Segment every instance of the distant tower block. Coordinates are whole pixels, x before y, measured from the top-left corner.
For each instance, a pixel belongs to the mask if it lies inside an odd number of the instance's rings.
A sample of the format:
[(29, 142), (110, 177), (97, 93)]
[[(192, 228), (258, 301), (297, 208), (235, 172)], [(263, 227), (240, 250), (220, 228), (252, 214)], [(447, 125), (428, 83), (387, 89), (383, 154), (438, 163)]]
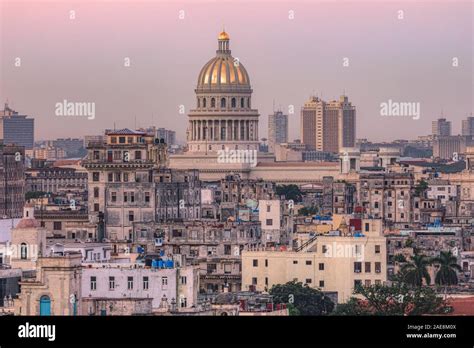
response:
[(341, 173), (346, 174), (352, 172), (356, 172), (360, 171), (360, 149), (355, 147), (349, 148), (342, 148), (339, 154), (340, 162), (340, 167)]
[(379, 160), (379, 165), (384, 168), (387, 169), (389, 165), (394, 165), (399, 160), (400, 156), (400, 151), (398, 148), (388, 147), (381, 147), (378, 154)]

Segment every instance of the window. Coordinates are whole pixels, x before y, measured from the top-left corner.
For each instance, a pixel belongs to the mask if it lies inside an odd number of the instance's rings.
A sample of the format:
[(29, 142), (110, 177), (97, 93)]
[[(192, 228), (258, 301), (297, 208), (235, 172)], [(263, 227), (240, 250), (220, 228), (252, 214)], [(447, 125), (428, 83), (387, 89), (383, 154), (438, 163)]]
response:
[(225, 98), (221, 98), (221, 108), (225, 108), (226, 106), (226, 99)]
[(272, 225), (273, 225), (273, 219), (266, 219), (266, 224), (267, 226)]
[(236, 98), (232, 98), (231, 101), (231, 107), (234, 108), (236, 107)]
[(62, 229), (62, 222), (60, 221), (54, 221), (53, 224), (53, 229), (57, 231)]
[(372, 280), (368, 279), (366, 280), (365, 281), (365, 286), (368, 286), (366, 287), (371, 286), (371, 281)]
[(205, 98), (203, 98), (203, 107), (205, 108), (207, 103), (207, 99)]
[(148, 290), (149, 286), (149, 278), (148, 276), (144, 276), (143, 279), (143, 290)]
[(365, 271), (366, 273), (370, 273), (371, 271), (371, 263), (369, 262), (365, 262)]
[(124, 137), (119, 137), (119, 143), (121, 144), (125, 144), (126, 142), (126, 138)]
[(186, 276), (182, 276), (181, 279), (181, 283), (182, 285), (186, 285), (187, 283), (187, 277)]
[(224, 245), (224, 255), (231, 255), (231, 245)]
[(360, 280), (354, 280), (354, 288), (356, 288), (361, 285), (362, 285), (362, 281)]
[(100, 177), (100, 173), (98, 172), (93, 172), (93, 180), (94, 182), (98, 182)]
[(135, 201), (134, 197), (135, 199), (134, 194), (134, 192), (132, 192), (134, 191), (130, 192), (130, 202), (134, 202)]
[(138, 150), (136, 151), (135, 152), (135, 160), (141, 160), (142, 158), (142, 152)]
[(365, 231), (368, 232), (370, 231), (370, 224), (369, 223), (365, 223)]
[(134, 277), (130, 276), (128, 277), (127, 278), (127, 289), (129, 290), (133, 290), (133, 278)]
[(116, 192), (111, 192), (111, 200), (112, 202), (116, 202), (117, 200), (117, 196)]
[(258, 267), (258, 261), (259, 260), (255, 259), (253, 261), (253, 267)]
[(377, 273), (381, 273), (381, 263), (379, 262), (375, 262), (375, 272)]
[(133, 222), (134, 220), (134, 213), (133, 211), (129, 211), (129, 213), (128, 217), (130, 222)]
[(116, 172), (115, 175), (115, 182), (120, 182), (121, 180), (121, 174), (120, 172)]
[(356, 273), (360, 273), (362, 269), (362, 263), (360, 262), (354, 262), (354, 272)]
[(124, 182), (128, 182), (129, 180), (129, 174), (127, 173), (123, 173), (123, 180)]
[(265, 277), (265, 285), (268, 286), (268, 281), (269, 283), (268, 278), (268, 277)]
[(240, 100), (240, 104), (241, 108), (244, 108), (244, 100), (242, 97)]
[(115, 277), (111, 276), (109, 278), (109, 290), (114, 290), (115, 288)]
[(319, 270), (321, 271), (325, 269), (324, 264), (325, 263), (319, 263)]
[(99, 198), (99, 189), (98, 187), (94, 187), (94, 198)]
[(252, 279), (252, 285), (257, 285), (257, 279), (258, 278), (254, 277)]
[(215, 98), (211, 98), (211, 107), (214, 108), (215, 108), (216, 105)]
[(324, 287), (324, 280), (320, 280), (319, 283), (319, 287), (322, 288)]
[(268, 267), (268, 259), (265, 259), (265, 267)]
[(166, 277), (162, 277), (162, 289), (163, 289), (167, 288), (168, 282), (168, 278)]
[(230, 264), (224, 264), (224, 273), (226, 274), (230, 274), (232, 270), (232, 265)]
[(378, 254), (380, 253), (380, 245), (375, 245), (375, 253)]
[(123, 194), (123, 201), (126, 202), (128, 201), (128, 194), (129, 193), (125, 192)]
[(99, 212), (99, 203), (95, 203), (94, 206), (94, 210), (95, 212)]
[(270, 212), (271, 210), (271, 205), (267, 205), (266, 209), (267, 207), (267, 212)]
[(293, 260), (293, 264), (298, 264), (298, 261), (297, 260)]
[(183, 297), (181, 297), (180, 300), (180, 307), (183, 308), (187, 307), (187, 298)]
[(96, 291), (97, 286), (97, 282), (95, 281), (97, 281), (95, 276), (91, 276), (90, 279), (90, 290), (94, 291), (95, 289)]
[(382, 284), (381, 283), (381, 280), (375, 280), (375, 284), (378, 285)]
[(308, 278), (305, 280), (306, 285), (307, 284), (311, 284), (312, 283), (312, 279)]
[(325, 254), (327, 253), (327, 247), (328, 246), (324, 245), (322, 247), (322, 253)]
[(116, 144), (117, 142), (117, 137), (111, 137), (111, 142), (112, 144)]
[(146, 203), (150, 202), (150, 192), (145, 192), (145, 202), (148, 202)]
[(312, 261), (310, 260), (306, 260), (305, 264), (306, 262), (306, 265), (312, 265)]
[(23, 260), (27, 259), (28, 251), (27, 244), (25, 243), (21, 243), (20, 256), (21, 259)]
[(215, 273), (217, 269), (217, 267), (215, 263), (211, 263), (213, 264), (207, 264), (207, 272), (210, 273)]

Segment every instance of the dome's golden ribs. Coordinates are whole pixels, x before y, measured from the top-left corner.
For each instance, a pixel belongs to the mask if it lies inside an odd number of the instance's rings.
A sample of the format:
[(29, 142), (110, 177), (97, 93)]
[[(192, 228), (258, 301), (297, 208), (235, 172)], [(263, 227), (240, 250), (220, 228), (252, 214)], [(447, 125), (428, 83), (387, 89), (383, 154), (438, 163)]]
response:
[(228, 34), (224, 31), (222, 31), (219, 35), (218, 39), (221, 40), (229, 40), (230, 38)]

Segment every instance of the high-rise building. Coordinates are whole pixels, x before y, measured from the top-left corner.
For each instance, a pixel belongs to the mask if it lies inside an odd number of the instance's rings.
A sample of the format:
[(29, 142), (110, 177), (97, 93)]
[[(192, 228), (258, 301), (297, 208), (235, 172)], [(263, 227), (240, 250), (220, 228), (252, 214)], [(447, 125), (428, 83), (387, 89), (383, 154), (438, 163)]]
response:
[(309, 101), (305, 103), (301, 111), (301, 133), (303, 143), (307, 145), (310, 150), (314, 150), (337, 153), (344, 147), (354, 147), (356, 138), (356, 129), (355, 125), (356, 115), (356, 108), (348, 100), (348, 96), (341, 96), (339, 100), (335, 100), (326, 102), (317, 97), (312, 96)]
[(24, 148), (19, 146), (11, 145), (4, 145), (0, 144), (0, 218), (17, 218), (22, 217), (25, 198), (25, 175)]
[(0, 110), (0, 139), (3, 139), (3, 144), (7, 145), (9, 144), (23, 146), (27, 150), (33, 149), (34, 143), (34, 119), (30, 118), (26, 115), (21, 115), (17, 112), (11, 109), (6, 102), (4, 110)]
[(160, 139), (164, 139), (164, 142), (169, 146), (175, 145), (176, 141), (176, 132), (172, 130), (170, 130), (163, 128), (158, 128), (156, 131), (156, 137)]
[(474, 117), (471, 116), (466, 119), (467, 120), (462, 120), (462, 135), (471, 137), (474, 136)]
[(436, 136), (450, 136), (451, 134), (451, 122), (446, 120), (445, 118), (440, 118), (437, 120), (432, 122), (432, 134)]
[(269, 114), (268, 123), (268, 144), (270, 152), (274, 152), (276, 144), (287, 143), (288, 141), (288, 115), (284, 115), (282, 111), (277, 111), (270, 115)]

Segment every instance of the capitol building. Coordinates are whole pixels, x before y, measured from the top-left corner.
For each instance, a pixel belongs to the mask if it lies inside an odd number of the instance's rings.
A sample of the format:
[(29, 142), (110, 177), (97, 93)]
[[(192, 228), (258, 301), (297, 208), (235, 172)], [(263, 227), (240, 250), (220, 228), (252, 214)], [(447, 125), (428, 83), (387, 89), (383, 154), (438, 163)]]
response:
[[(231, 55), (229, 34), (222, 30), (218, 37), (218, 44), (216, 55), (205, 64), (199, 73), (195, 90), (196, 98), (196, 107), (188, 113), (187, 144), (186, 151), (181, 154), (170, 155), (169, 166), (174, 169), (199, 169), (201, 180), (218, 180), (230, 173), (239, 174), (242, 178), (251, 179), (260, 179), (282, 183), (298, 183), (321, 181), (324, 176), (338, 177), (341, 172), (341, 165), (336, 162), (276, 162), (273, 153), (259, 152), (258, 110), (252, 107), (252, 91), (249, 74), (241, 61)], [(248, 153), (249, 156), (234, 157), (228, 156), (222, 160), (222, 152)]]

